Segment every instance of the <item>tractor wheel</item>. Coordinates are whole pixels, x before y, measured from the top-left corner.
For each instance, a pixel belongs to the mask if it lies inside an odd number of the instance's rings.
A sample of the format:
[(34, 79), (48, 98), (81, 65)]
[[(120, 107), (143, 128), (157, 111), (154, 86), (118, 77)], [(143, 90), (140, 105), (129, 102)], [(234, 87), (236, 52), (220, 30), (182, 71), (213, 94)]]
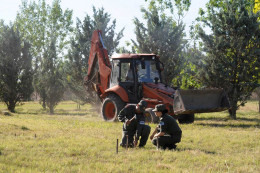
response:
[(147, 108), (145, 111), (145, 121), (149, 123), (158, 123), (159, 122), (159, 118), (158, 117), (157, 118), (155, 114), (152, 110), (154, 109), (152, 108)]
[(121, 99), (120, 97), (114, 94), (110, 94), (103, 102), (102, 107), (102, 115), (104, 120), (107, 121), (117, 121), (117, 117), (120, 111), (124, 108), (125, 104)]
[(190, 124), (194, 122), (194, 114), (182, 114), (184, 115), (179, 115), (178, 120), (180, 124)]

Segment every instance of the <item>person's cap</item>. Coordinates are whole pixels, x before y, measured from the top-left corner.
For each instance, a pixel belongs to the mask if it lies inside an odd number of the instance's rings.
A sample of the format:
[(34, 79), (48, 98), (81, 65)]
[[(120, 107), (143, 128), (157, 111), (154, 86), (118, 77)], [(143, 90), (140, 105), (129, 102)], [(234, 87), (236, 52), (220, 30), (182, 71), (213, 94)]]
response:
[(147, 106), (148, 105), (146, 101), (142, 100), (138, 103), (138, 104), (140, 108), (141, 109), (145, 109)]
[(154, 107), (156, 108), (151, 111), (155, 112), (161, 112), (165, 110), (166, 110), (166, 106), (163, 104), (159, 104)]

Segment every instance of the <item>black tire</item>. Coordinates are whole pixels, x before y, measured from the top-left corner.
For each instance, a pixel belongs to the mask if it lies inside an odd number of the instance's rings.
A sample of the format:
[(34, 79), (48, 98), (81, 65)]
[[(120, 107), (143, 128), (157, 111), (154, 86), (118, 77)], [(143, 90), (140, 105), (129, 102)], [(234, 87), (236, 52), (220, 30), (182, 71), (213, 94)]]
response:
[(178, 118), (179, 123), (182, 124), (189, 124), (193, 123), (195, 118), (193, 117), (195, 117), (194, 114), (182, 114), (184, 115), (179, 115)]
[(106, 99), (103, 101), (102, 106), (101, 112), (104, 120), (107, 121), (117, 121), (117, 117), (120, 111), (124, 108), (125, 104), (119, 96), (115, 94), (109, 94)]
[(145, 121), (149, 123), (158, 123), (159, 122), (159, 118), (157, 117), (156, 116), (154, 112), (153, 111), (152, 112), (153, 108), (147, 108), (145, 111), (145, 116), (146, 114), (145, 118), (146, 120)]

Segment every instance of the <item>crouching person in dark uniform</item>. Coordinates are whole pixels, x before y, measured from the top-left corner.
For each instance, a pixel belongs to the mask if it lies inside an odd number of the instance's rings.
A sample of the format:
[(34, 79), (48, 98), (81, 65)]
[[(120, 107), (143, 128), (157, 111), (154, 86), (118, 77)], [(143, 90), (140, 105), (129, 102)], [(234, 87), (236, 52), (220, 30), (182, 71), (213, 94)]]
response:
[(155, 146), (157, 146), (157, 141), (158, 143), (158, 147), (162, 149), (167, 149), (167, 148), (171, 150), (176, 148), (176, 143), (179, 143), (181, 140), (182, 132), (175, 119), (171, 116), (166, 113), (168, 112), (165, 105), (163, 104), (158, 104), (160, 105), (156, 105), (155, 109), (153, 111), (155, 112), (156, 116), (160, 118), (160, 120), (159, 124), (156, 128), (152, 135), (151, 134), (150, 138)]
[[(142, 100), (136, 105), (135, 104), (127, 105), (120, 111), (120, 112), (118, 116), (118, 120), (125, 123), (123, 125), (122, 140), (119, 146), (126, 147), (127, 144), (129, 148), (130, 147), (134, 147), (136, 143), (137, 144), (140, 137), (141, 137), (139, 145), (139, 147), (143, 147), (146, 143), (148, 139), (150, 132), (150, 126), (146, 125), (145, 124), (144, 117), (144, 113), (145, 109), (147, 106), (147, 102)], [(134, 142), (134, 137), (136, 134), (136, 138)]]

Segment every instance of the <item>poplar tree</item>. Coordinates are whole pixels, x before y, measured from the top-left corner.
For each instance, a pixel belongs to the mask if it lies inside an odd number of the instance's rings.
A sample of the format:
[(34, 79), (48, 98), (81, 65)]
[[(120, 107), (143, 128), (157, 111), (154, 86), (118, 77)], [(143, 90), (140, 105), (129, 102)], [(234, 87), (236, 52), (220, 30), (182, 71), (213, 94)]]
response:
[[(46, 4), (46, 0), (40, 0), (37, 2), (33, 1), (28, 3), (28, 0), (23, 0), (16, 18), (15, 24), (21, 31), (23, 38), (29, 40), (32, 45), (30, 51), (33, 56), (34, 78), (33, 82), (35, 90), (40, 96), (40, 101), (43, 107), (46, 108), (46, 103), (53, 102), (49, 100), (47, 88), (48, 89), (53, 86), (47, 86), (50, 85), (54, 85), (57, 83), (47, 83), (52, 76), (44, 75), (45, 71), (51, 71), (55, 69), (51, 69), (58, 67), (60, 62), (62, 61), (65, 54), (69, 39), (69, 37), (73, 31), (72, 24), (72, 10), (67, 9), (63, 10), (60, 5), (61, 1), (59, 0), (54, 0), (51, 5)], [(55, 57), (56, 61), (53, 61), (53, 63), (59, 63), (52, 66), (48, 66), (50, 55), (50, 47), (54, 51), (54, 45), (55, 47), (55, 56), (53, 55), (50, 57)], [(56, 97), (57, 100), (60, 100), (61, 98)], [(54, 107), (49, 105), (48, 107)], [(50, 109), (50, 110), (52, 114), (52, 110)]]
[(56, 44), (57, 39), (53, 36), (50, 44), (47, 48), (46, 52), (44, 54), (44, 62), (42, 67), (41, 74), (38, 75), (42, 78), (40, 78), (39, 84), (44, 88), (46, 96), (46, 102), (48, 109), (49, 107), (50, 114), (54, 114), (54, 109), (58, 103), (62, 100), (65, 89), (64, 81), (63, 64), (61, 60), (57, 55)]

